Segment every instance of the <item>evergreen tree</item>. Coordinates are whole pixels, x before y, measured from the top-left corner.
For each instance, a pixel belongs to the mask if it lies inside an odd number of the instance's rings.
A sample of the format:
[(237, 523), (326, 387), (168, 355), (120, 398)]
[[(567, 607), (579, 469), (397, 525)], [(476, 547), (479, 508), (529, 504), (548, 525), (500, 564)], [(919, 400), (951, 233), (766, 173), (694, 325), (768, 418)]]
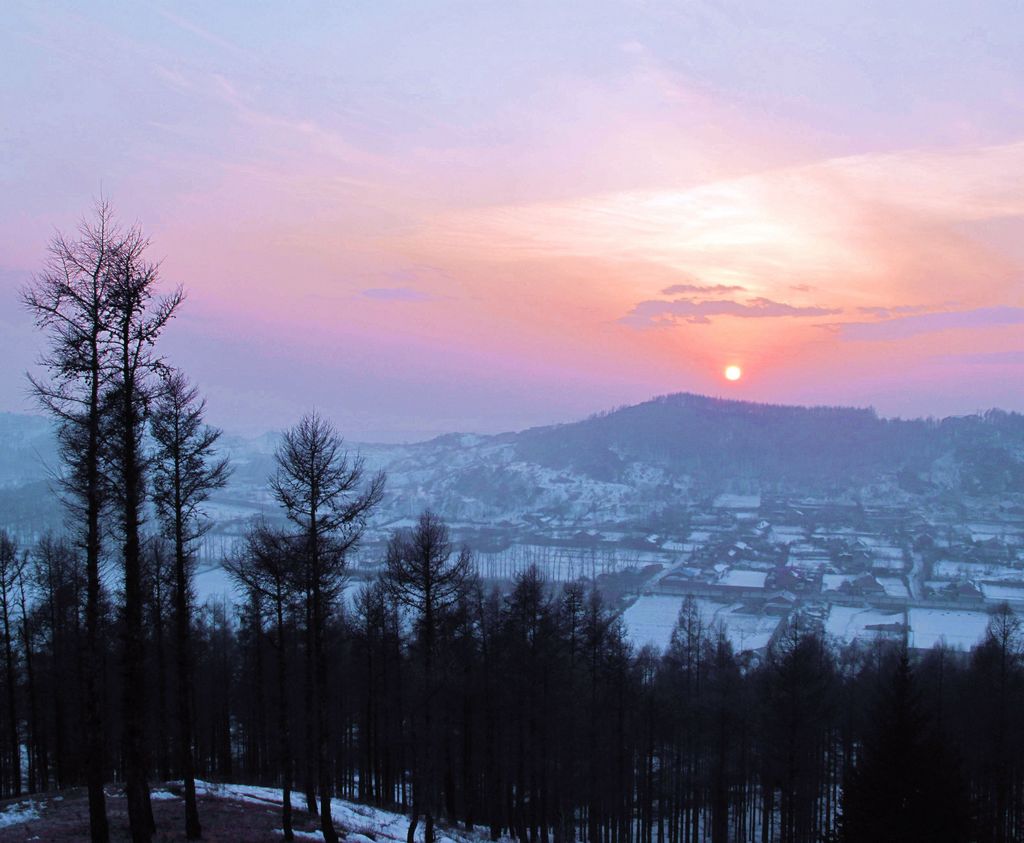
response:
[(85, 609), (85, 670), (84, 726), (88, 745), (87, 787), (88, 791), (91, 843), (107, 843), (109, 834), (104, 786), (107, 753), (104, 738), (104, 716), (100, 701), (100, 671), (104, 649), (100, 628), (101, 576), (101, 515), (106, 502), (102, 480), (102, 399), (112, 376), (109, 312), (117, 256), (130, 249), (134, 234), (118, 228), (109, 202), (99, 201), (91, 218), (83, 219), (76, 239), (58, 233), (51, 242), (45, 268), (21, 294), (38, 328), (47, 333), (48, 349), (39, 361), (47, 377), (28, 376), (37, 401), (57, 422), (60, 453), (66, 470), (62, 480), (65, 505), (80, 527), (76, 539), (85, 552), (87, 599)]
[(882, 672), (882, 680), (857, 762), (846, 782), (843, 795), (842, 839), (851, 843), (870, 841), (885, 843), (964, 843), (971, 839), (970, 811), (957, 763), (938, 738), (924, 708), (907, 653), (902, 649)]
[(185, 828), (187, 840), (202, 836), (196, 797), (192, 743), (191, 700), (193, 696), (192, 679), (191, 629), (193, 558), (195, 542), (212, 526), (202, 516), (201, 507), (213, 490), (224, 487), (229, 475), (228, 459), (215, 457), (215, 447), (222, 433), (204, 423), (205, 402), (181, 372), (168, 373), (157, 396), (150, 421), (150, 431), (155, 444), (153, 456), (153, 496), (165, 533), (173, 544), (173, 596), (176, 652), (176, 692), (179, 733), (178, 752), (185, 793)]
[(109, 294), (103, 306), (110, 375), (103, 397), (103, 470), (120, 540), (123, 578), (122, 637), (124, 748), (126, 792), (133, 843), (149, 843), (155, 830), (147, 777), (149, 761), (146, 733), (145, 639), (143, 621), (142, 543), (141, 530), (145, 517), (148, 466), (143, 447), (146, 419), (154, 396), (156, 376), (164, 367), (155, 350), (156, 342), (184, 298), (180, 287), (165, 298), (157, 295), (158, 266), (145, 258), (149, 243), (138, 228), (130, 229), (109, 263)]
[(332, 790), (328, 756), (329, 736), (327, 702), (329, 669), (325, 638), (331, 606), (342, 583), (346, 554), (353, 550), (362, 536), (367, 519), (383, 496), (384, 476), (380, 473), (367, 478), (364, 459), (347, 453), (335, 427), (313, 412), (303, 417), (295, 427), (286, 432), (276, 453), (277, 471), (270, 481), (272, 489), (290, 521), (298, 528), (305, 565), (304, 580), (307, 602), (307, 646), (308, 660), (306, 681), (308, 732), (307, 750), (315, 759), (317, 786), (320, 793), (321, 826), (327, 843), (338, 843), (329, 808)]
[(437, 675), (439, 632), (445, 615), (456, 603), (465, 586), (471, 567), (471, 559), (468, 550), (454, 551), (447, 526), (434, 514), (428, 511), (422, 514), (414, 531), (395, 534), (388, 544), (384, 583), (395, 601), (411, 613), (415, 626), (414, 651), (416, 655), (417, 677), (414, 753), (413, 806), (407, 841), (413, 843), (419, 816), (424, 815), (426, 826), (425, 843), (434, 843), (434, 824), (437, 814), (437, 762), (439, 751), (437, 696), (440, 688)]

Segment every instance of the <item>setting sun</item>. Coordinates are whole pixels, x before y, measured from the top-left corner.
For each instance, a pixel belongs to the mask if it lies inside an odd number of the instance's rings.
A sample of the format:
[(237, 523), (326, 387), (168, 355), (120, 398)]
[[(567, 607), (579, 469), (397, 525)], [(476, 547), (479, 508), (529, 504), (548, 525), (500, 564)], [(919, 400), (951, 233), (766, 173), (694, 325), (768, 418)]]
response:
[(730, 381), (738, 381), (742, 375), (742, 371), (740, 367), (736, 365), (730, 365), (725, 368), (724, 373), (726, 379)]

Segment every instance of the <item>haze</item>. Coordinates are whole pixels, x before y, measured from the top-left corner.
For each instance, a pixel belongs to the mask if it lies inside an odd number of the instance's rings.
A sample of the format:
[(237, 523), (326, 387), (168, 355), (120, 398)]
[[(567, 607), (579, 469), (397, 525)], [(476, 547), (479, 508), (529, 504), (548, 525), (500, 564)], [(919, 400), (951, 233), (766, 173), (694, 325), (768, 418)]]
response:
[[(575, 418), (597, 409), (682, 390), (777, 402), (871, 404), (884, 414), (939, 415), (995, 406), (1024, 410), (1019, 384), (1024, 373), (1024, 11), (1018, 3), (800, 4), (592, 2), (580, 3), (448, 4), (8, 4), (0, 40), (0, 410), (28, 410), (24, 377), (40, 347), (16, 291), (40, 265), (53, 228), (70, 229), (101, 192), (150, 233), (168, 283), (185, 283), (190, 300), (166, 336), (166, 350), (208, 393), (212, 422), (251, 433), (288, 425), (313, 404), (354, 438), (404, 440), (454, 430), (489, 432)], [(742, 380), (725, 382), (726, 365), (741, 366)]]

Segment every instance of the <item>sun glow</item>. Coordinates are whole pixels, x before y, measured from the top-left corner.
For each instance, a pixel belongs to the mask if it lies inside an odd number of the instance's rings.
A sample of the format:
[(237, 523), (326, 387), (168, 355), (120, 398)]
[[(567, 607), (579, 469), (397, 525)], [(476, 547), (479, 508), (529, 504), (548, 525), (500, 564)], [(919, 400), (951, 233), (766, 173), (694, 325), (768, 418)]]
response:
[(724, 373), (726, 379), (733, 382), (740, 380), (742, 375), (742, 371), (740, 367), (736, 365), (730, 365), (725, 368)]

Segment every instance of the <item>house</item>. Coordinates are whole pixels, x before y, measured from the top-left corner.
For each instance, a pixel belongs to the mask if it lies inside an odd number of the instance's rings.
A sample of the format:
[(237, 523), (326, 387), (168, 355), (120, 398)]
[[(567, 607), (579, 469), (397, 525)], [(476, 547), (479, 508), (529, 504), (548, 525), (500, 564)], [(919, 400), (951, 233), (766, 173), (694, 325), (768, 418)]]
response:
[(879, 583), (875, 577), (869, 574), (864, 574), (851, 581), (848, 581), (841, 584), (838, 590), (843, 593), (865, 597), (885, 595), (885, 588)]

